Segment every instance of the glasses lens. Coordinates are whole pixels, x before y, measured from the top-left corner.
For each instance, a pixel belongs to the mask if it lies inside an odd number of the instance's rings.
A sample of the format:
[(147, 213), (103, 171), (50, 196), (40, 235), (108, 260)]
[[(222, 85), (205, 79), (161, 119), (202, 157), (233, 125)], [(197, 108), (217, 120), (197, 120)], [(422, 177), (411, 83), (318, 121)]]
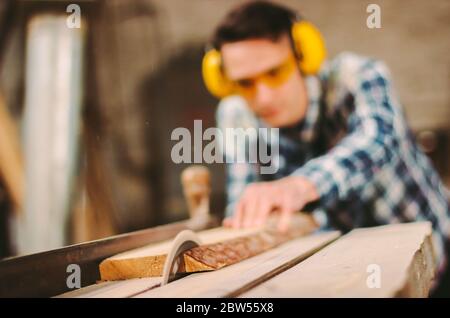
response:
[(237, 92), (242, 95), (247, 96), (251, 96), (255, 93), (256, 89), (256, 83), (261, 80), (267, 85), (273, 88), (280, 86), (288, 80), (295, 69), (296, 65), (296, 59), (291, 55), (288, 59), (278, 66), (273, 68), (266, 72), (253, 78), (244, 79), (238, 80), (234, 82)]
[(256, 79), (243, 79), (235, 82), (236, 90), (237, 88), (238, 93), (245, 95), (250, 95), (254, 93)]
[(287, 81), (290, 77), (295, 68), (295, 59), (290, 57), (290, 58), (280, 65), (272, 69), (265, 73), (262, 77), (263, 81), (268, 85), (275, 88), (281, 85)]

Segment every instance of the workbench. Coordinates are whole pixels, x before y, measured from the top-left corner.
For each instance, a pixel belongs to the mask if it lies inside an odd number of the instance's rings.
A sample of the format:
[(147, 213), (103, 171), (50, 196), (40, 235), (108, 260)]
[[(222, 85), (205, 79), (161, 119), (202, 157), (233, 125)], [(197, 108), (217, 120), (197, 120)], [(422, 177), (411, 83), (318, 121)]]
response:
[[(337, 231), (317, 231), (288, 241), (257, 255), (217, 270), (189, 274), (160, 287), (161, 277), (149, 277), (99, 282), (100, 277), (98, 267), (101, 261), (115, 254), (149, 244), (154, 244), (171, 238), (182, 229), (189, 228), (196, 230), (218, 225), (212, 221), (197, 228), (192, 228), (192, 223), (185, 221), (94, 242), (86, 243), (52, 251), (12, 259), (0, 262), (0, 297), (23, 296), (92, 297), (132, 297), (143, 298), (166, 297), (262, 297), (266, 298), (275, 297), (428, 297), (436, 271), (436, 262), (433, 247), (431, 223), (426, 222), (388, 225), (354, 230), (344, 235)], [(72, 263), (80, 264), (83, 288), (69, 291), (66, 285), (67, 266)]]

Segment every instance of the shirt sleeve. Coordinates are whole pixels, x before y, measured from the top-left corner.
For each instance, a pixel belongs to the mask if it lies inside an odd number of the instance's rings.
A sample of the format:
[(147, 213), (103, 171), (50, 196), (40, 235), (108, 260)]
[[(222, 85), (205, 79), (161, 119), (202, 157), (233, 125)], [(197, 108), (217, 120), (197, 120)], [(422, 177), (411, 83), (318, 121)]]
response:
[(373, 179), (374, 173), (390, 161), (397, 154), (393, 149), (398, 146), (394, 126), (398, 116), (392, 91), (388, 69), (382, 62), (370, 60), (364, 64), (353, 74), (352, 83), (348, 88), (349, 92), (354, 97), (354, 108), (347, 118), (347, 135), (336, 145), (324, 155), (313, 159), (300, 168), (294, 171), (293, 175), (303, 176), (315, 184), (320, 196), (320, 201), (325, 207), (333, 204), (338, 200), (344, 200), (351, 195), (360, 193), (364, 186)]

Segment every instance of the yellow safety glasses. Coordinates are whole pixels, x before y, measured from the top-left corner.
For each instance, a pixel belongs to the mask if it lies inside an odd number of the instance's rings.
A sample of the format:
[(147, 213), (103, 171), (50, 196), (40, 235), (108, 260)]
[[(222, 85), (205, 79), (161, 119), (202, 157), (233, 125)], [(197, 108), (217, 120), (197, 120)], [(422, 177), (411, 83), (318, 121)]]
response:
[(268, 86), (272, 88), (278, 87), (287, 81), (297, 66), (297, 62), (296, 58), (291, 54), (286, 60), (279, 65), (263, 73), (253, 77), (233, 81), (234, 87), (237, 93), (245, 96), (250, 97), (254, 95), (256, 91), (257, 82), (261, 81)]

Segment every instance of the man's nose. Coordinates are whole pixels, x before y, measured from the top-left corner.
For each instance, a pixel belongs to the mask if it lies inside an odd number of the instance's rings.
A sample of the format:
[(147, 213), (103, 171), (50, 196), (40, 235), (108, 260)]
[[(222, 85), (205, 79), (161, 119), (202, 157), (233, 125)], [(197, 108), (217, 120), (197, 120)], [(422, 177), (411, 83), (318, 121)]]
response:
[(261, 108), (264, 108), (269, 106), (273, 103), (274, 95), (274, 89), (270, 87), (263, 82), (260, 81), (256, 83), (255, 94), (255, 98), (258, 104)]

